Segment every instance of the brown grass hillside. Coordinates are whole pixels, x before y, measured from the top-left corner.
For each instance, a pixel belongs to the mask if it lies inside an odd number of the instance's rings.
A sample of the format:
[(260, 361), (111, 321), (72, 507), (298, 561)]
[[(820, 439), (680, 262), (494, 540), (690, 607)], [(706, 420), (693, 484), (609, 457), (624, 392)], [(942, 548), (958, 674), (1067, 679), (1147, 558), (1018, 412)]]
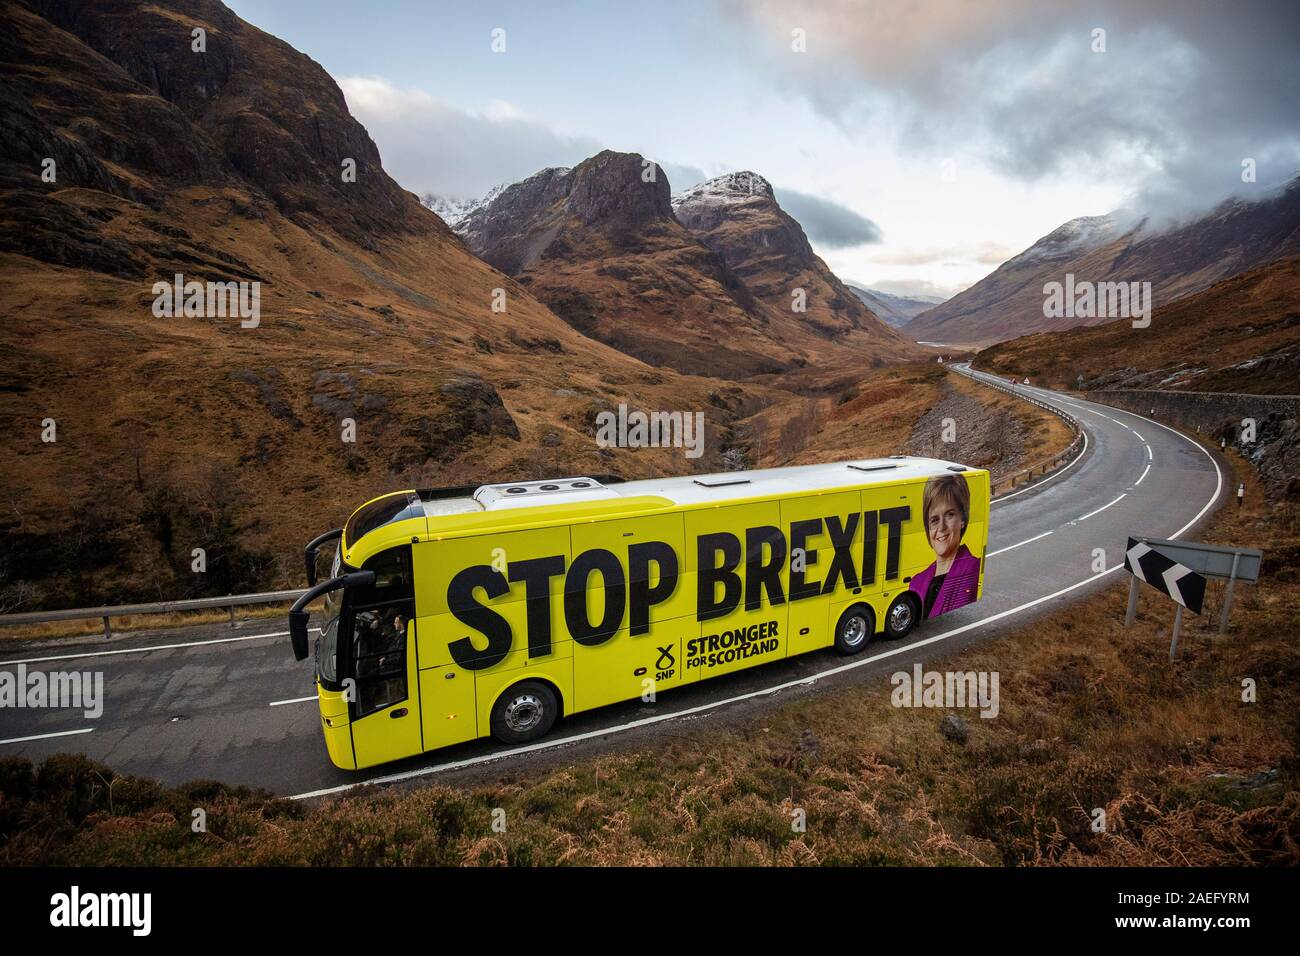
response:
[(1292, 256), (1219, 282), (1204, 291), (1154, 309), (1150, 328), (1134, 329), (1129, 319), (1094, 327), (1031, 335), (987, 348), (976, 357), (977, 367), (1004, 374), (1026, 375), (1045, 387), (1083, 388), (1161, 388), (1258, 394), (1300, 394), (1300, 256)]

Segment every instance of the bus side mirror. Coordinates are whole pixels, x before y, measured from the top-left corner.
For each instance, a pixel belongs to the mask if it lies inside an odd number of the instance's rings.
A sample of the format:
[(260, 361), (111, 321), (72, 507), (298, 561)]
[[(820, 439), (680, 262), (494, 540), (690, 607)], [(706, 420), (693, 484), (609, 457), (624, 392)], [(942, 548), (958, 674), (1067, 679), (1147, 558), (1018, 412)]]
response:
[(295, 659), (300, 661), (308, 658), (308, 623), (311, 613), (307, 611), (291, 611), (289, 615), (291, 643)]
[(307, 584), (309, 588), (316, 586), (316, 566), (318, 553), (321, 546), (330, 541), (340, 538), (342, 534), (342, 529), (333, 529), (322, 534), (311, 541), (307, 546), (304, 553)]
[(294, 603), (289, 613), (291, 645), (297, 660), (307, 659), (308, 651), (308, 622), (310, 614), (307, 608), (311, 602), (330, 592), (345, 588), (374, 586), (376, 574), (368, 569), (348, 573), (313, 586), (303, 593)]

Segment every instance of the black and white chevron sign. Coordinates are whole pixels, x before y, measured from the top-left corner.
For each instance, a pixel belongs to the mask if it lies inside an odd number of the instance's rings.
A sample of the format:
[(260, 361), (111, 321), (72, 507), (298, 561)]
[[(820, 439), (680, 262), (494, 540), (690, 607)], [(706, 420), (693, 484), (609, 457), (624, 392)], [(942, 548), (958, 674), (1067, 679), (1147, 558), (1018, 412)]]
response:
[(1138, 579), (1164, 593), (1177, 603), (1197, 614), (1201, 613), (1205, 588), (1205, 578), (1201, 575), (1167, 557), (1145, 543), (1129, 538), (1125, 558), (1125, 568)]

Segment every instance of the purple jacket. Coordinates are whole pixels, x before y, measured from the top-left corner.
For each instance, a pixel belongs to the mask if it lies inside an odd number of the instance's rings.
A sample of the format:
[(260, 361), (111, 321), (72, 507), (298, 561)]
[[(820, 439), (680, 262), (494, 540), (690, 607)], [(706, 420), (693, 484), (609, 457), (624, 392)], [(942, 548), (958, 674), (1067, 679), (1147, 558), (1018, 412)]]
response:
[[(978, 595), (981, 561), (970, 553), (967, 547), (962, 543), (940, 587), (929, 616), (932, 617), (974, 602)], [(936, 571), (937, 561), (911, 579), (909, 589), (918, 594), (924, 607), (925, 597)]]

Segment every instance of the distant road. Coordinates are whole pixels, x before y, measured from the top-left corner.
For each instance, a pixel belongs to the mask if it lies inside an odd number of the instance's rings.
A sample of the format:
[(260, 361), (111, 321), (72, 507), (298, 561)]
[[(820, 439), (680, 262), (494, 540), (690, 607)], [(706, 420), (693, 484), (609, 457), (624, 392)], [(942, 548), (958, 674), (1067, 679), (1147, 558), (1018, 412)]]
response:
[[(101, 637), (7, 645), (0, 655), (0, 668), (103, 671), (106, 701), (102, 718), (86, 719), (79, 710), (0, 710), (0, 755), (23, 754), (35, 761), (55, 752), (81, 752), (120, 771), (153, 777), (171, 785), (200, 777), (260, 787), (285, 795), (312, 796), (345, 790), (367, 781), (418, 779), (472, 780), (555, 759), (575, 759), (610, 750), (623, 740), (652, 742), (655, 734), (695, 716), (747, 719), (791, 697), (849, 684), (878, 686), (882, 676), (997, 635), (1001, 629), (1074, 600), (1118, 578), (1127, 536), (1188, 537), (1227, 494), (1227, 482), (1214, 458), (1195, 441), (1140, 416), (1039, 388), (1015, 386), (1015, 390), (1063, 409), (1081, 421), (1088, 447), (1074, 463), (1042, 483), (995, 500), (990, 528), (984, 600), (917, 628), (905, 642), (877, 641), (856, 658), (821, 652), (666, 692), (652, 706), (635, 701), (566, 719), (542, 742), (512, 750), (487, 739), (424, 755), (376, 770), (351, 773), (334, 769), (325, 754), (309, 663), (293, 661), (284, 623), (275, 618), (231, 627), (217, 624), (139, 633), (107, 641)], [(1092, 571), (1096, 548), (1105, 549), (1105, 572)], [(972, 372), (977, 379), (1007, 384), (997, 377)]]

